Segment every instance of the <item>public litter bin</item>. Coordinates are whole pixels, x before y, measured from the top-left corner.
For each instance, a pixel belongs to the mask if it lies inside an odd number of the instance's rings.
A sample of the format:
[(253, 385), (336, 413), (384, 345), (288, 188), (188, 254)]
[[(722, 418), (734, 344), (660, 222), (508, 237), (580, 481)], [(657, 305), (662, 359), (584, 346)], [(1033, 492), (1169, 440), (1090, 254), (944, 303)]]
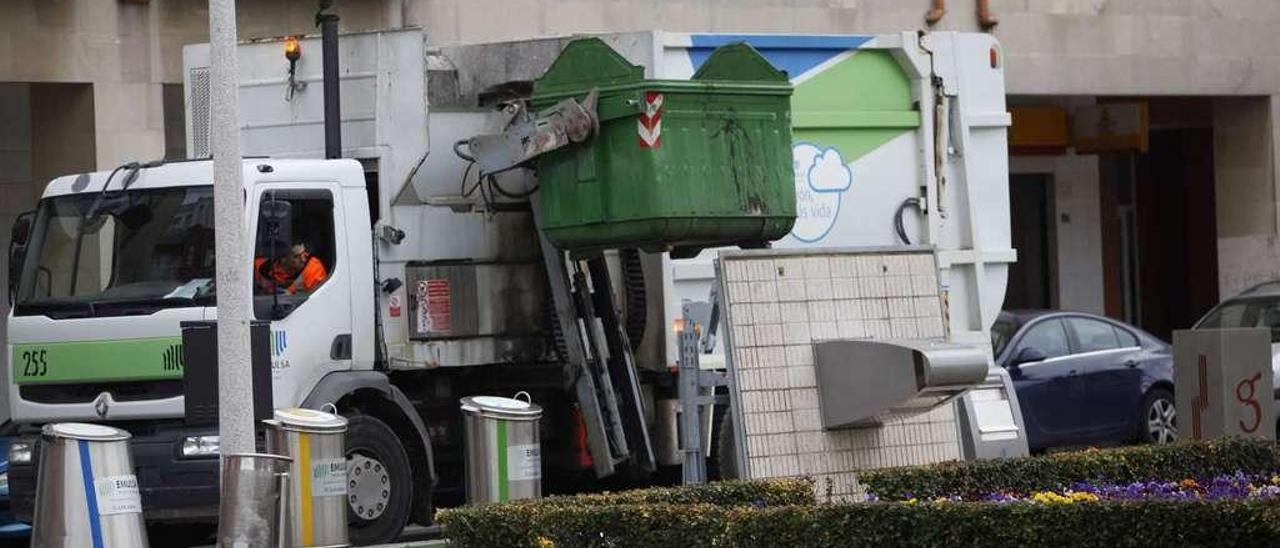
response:
[(469, 503), (497, 502), (541, 497), (541, 454), (539, 436), (539, 421), (542, 415), (541, 407), (530, 402), (527, 393), (521, 392), (525, 400), (492, 396), (474, 396), (462, 398), (460, 403), (464, 419), (467, 498)]
[(544, 75), (534, 83), (532, 106), (539, 111), (567, 98), (581, 99), (593, 91), (598, 92), (598, 130), (593, 139), (542, 155), (534, 161), (539, 182), (539, 227), (559, 249), (579, 251), (631, 246), (689, 256), (699, 248), (721, 245), (761, 245), (787, 235), (797, 215), (791, 135), (791, 87), (786, 73), (776, 69), (746, 42), (717, 47), (690, 80), (644, 79), (644, 68), (632, 64), (598, 38), (582, 38), (569, 43)]
[(267, 452), (292, 458), (289, 509), (289, 517), (291, 546), (304, 547), (330, 547), (347, 546), (348, 473), (344, 440), (348, 420), (336, 414), (302, 408), (276, 409), (272, 420), (263, 421), (267, 426)]
[(223, 456), (221, 492), (217, 535), (219, 548), (259, 547), (266, 548), (289, 548), (289, 537), (286, 525), (290, 479), (289, 472), (292, 462), (288, 457), (266, 454), (232, 454)]
[(35, 548), (83, 546), (88, 547), (147, 547), (148, 543), (138, 486), (129, 448), (130, 433), (103, 425), (79, 423), (56, 423), (44, 425), (42, 432), (31, 546)]

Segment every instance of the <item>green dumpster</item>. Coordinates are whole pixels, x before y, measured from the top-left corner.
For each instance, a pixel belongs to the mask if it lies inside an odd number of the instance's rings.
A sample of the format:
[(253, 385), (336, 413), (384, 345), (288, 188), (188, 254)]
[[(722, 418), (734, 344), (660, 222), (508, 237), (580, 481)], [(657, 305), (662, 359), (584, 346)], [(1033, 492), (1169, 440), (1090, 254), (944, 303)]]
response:
[(580, 98), (597, 88), (599, 131), (592, 140), (538, 157), (535, 165), (540, 185), (540, 226), (551, 241), (562, 250), (583, 251), (627, 247), (689, 255), (704, 247), (727, 245), (758, 247), (789, 233), (796, 215), (791, 146), (790, 94), (793, 90), (786, 77), (746, 43), (729, 44), (716, 50), (691, 80), (645, 80), (642, 67), (633, 65), (597, 38), (573, 40), (534, 86), (533, 106), (539, 110), (568, 97)]

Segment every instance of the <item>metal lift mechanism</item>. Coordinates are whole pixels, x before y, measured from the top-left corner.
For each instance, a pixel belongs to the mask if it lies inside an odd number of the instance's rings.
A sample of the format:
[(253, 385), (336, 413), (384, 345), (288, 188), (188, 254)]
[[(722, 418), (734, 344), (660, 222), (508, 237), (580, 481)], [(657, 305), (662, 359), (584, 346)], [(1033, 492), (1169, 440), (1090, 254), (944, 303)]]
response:
[[(588, 444), (597, 478), (611, 475), (625, 462), (643, 471), (654, 471), (656, 463), (645, 419), (639, 380), (629, 340), (613, 299), (612, 285), (604, 255), (598, 252), (581, 260), (567, 260), (564, 250), (556, 248), (539, 229), (540, 243), (563, 344), (566, 381), (572, 386), (586, 427)], [(501, 134), (475, 136), (467, 142), (468, 148), (484, 174), (491, 174), (517, 167), (540, 155), (592, 139), (598, 132), (598, 119), (595, 111), (597, 92), (593, 89), (581, 102), (568, 98), (532, 116), (522, 103), (513, 103), (508, 109), (514, 117)], [(540, 227), (538, 196), (535, 192), (530, 198), (536, 225)]]

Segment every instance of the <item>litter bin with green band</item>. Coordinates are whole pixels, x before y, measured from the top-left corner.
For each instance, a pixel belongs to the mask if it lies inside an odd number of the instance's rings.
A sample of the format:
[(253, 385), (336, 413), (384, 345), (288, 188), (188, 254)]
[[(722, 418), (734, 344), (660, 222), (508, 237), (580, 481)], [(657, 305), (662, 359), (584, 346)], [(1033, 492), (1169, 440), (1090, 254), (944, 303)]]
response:
[(473, 396), (460, 399), (464, 419), (467, 499), (469, 503), (500, 502), (519, 499), (537, 498), (541, 496), (541, 453), (539, 437), (539, 422), (543, 409), (529, 401), (527, 393), (522, 392), (515, 397), (525, 396), (525, 400), (492, 396)]
[(643, 68), (632, 64), (597, 38), (573, 40), (534, 86), (533, 107), (540, 110), (568, 97), (580, 99), (596, 89), (599, 128), (593, 139), (542, 155), (534, 162), (539, 182), (539, 225), (558, 248), (578, 251), (622, 247), (693, 252), (700, 248), (722, 245), (758, 246), (786, 235), (795, 221), (796, 209), (791, 141), (790, 96), (793, 90), (786, 76), (745, 42), (718, 47), (691, 80), (645, 80)]

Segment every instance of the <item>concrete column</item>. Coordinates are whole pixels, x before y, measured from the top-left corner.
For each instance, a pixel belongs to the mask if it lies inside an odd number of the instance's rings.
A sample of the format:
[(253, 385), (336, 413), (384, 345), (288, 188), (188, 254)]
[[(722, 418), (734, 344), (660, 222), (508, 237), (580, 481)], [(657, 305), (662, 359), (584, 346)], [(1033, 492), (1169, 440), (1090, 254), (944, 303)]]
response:
[(48, 182), (57, 176), (94, 170), (97, 153), (97, 130), (95, 126), (96, 112), (93, 86), (89, 84), (31, 84), (31, 192), (34, 197), (40, 196)]
[(1216, 217), (1218, 235), (1219, 293), (1224, 299), (1254, 284), (1280, 278), (1280, 243), (1277, 239), (1278, 210), (1276, 203), (1280, 187), (1274, 165), (1280, 143), (1276, 133), (1280, 125), (1280, 109), (1275, 96), (1267, 97), (1223, 98), (1214, 100), (1213, 109)]
[[(8, 282), (8, 246), (11, 225), (17, 214), (29, 208), (34, 201), (31, 196), (31, 118), (29, 106), (29, 86), (25, 84), (0, 84), (0, 166), (5, 166), (0, 172), (0, 318), (6, 317), (9, 311)], [(7, 390), (0, 397), (0, 419), (8, 419)], [(0, 345), (7, 341), (6, 322), (0, 320)], [(0, 356), (0, 364), (7, 364), (7, 359)], [(8, 375), (6, 370), (0, 369), (0, 374)]]
[(1051, 267), (1055, 272), (1050, 281), (1056, 281), (1054, 306), (1064, 309), (1101, 314), (1105, 313), (1104, 287), (1102, 257), (1098, 156), (1066, 154), (1059, 156), (1015, 156), (1010, 158), (1010, 174), (1049, 174), (1052, 181), (1051, 207), (1049, 212)]

